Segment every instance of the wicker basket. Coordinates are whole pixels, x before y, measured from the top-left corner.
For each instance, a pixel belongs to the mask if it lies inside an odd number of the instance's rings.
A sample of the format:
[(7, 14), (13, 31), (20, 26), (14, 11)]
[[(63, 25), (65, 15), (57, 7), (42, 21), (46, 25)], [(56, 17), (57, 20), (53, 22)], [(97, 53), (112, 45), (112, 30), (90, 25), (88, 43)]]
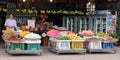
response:
[(108, 40), (106, 41), (115, 43), (119, 40), (118, 39), (114, 39), (112, 40)]
[(92, 42), (99, 41), (103, 41), (103, 39), (101, 38), (88, 38), (84, 40), (87, 41)]

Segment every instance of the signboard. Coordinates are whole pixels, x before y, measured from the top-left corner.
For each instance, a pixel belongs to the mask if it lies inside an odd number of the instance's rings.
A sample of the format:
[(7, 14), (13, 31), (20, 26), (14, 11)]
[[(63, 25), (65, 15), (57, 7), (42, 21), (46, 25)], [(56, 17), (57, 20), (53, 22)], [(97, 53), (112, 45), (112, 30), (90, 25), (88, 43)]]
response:
[(117, 16), (116, 15), (108, 14), (107, 17), (107, 33), (114, 33), (116, 29), (116, 24)]
[(35, 20), (28, 20), (27, 22), (29, 27), (35, 28)]

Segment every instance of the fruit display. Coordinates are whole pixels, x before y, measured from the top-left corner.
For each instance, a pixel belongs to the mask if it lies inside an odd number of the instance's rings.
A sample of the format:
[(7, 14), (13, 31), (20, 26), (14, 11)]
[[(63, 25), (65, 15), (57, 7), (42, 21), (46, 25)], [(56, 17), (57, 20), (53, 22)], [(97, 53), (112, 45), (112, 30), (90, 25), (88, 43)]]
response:
[(103, 32), (99, 32), (95, 35), (102, 37), (104, 37), (104, 38), (108, 36)]
[(82, 40), (82, 38), (81, 37), (76, 35), (75, 33), (68, 31), (66, 33), (68, 37), (72, 40)]
[(2, 30), (3, 34), (4, 33), (14, 32), (12, 30), (8, 29), (6, 30)]
[(67, 36), (70, 37), (71, 40), (82, 40), (82, 38), (81, 37), (74, 34), (71, 34)]
[(22, 31), (24, 32), (20, 33), (20, 36), (23, 37), (27, 35), (27, 34), (31, 34), (30, 33), (29, 31)]
[(88, 36), (94, 36), (94, 32), (90, 30), (82, 30), (84, 31), (79, 31), (78, 33), (79, 35)]
[(114, 38), (113, 37), (108, 35), (103, 32), (99, 32), (95, 35), (102, 37), (103, 38), (103, 42), (104, 41), (116, 42), (119, 40)]
[(12, 31), (8, 30), (5, 30), (3, 31), (8, 33), (3, 33), (2, 38), (5, 40), (3, 41), (12, 42), (22, 42), (22, 41), (19, 37), (18, 39), (18, 34)]
[(55, 29), (51, 30), (47, 32), (47, 36), (54, 37), (59, 37), (60, 36), (60, 32), (57, 30), (53, 30)]
[(103, 40), (111, 42), (117, 42), (119, 40), (117, 39), (116, 39), (110, 36), (108, 36)]

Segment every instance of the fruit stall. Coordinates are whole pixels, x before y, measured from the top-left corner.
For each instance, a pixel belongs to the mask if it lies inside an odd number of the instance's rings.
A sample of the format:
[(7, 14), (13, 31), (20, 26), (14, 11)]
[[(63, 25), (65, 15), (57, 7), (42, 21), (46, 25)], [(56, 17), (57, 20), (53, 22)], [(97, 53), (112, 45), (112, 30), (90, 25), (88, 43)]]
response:
[[(80, 32), (79, 33), (81, 36), (82, 34), (85, 41), (86, 42), (87, 42), (86, 46), (87, 52), (91, 53), (94, 52), (107, 52), (116, 53), (116, 50), (114, 46), (114, 43), (118, 41), (119, 40), (112, 37), (111, 36), (106, 34), (107, 33), (101, 32), (99, 32), (95, 35), (94, 36), (92, 31), (90, 32), (89, 30), (87, 31), (88, 30)], [(88, 33), (88, 31), (89, 31), (89, 32)]]
[(116, 51), (115, 46), (114, 48), (114, 43), (118, 41), (118, 39), (116, 39), (109, 35), (103, 32), (98, 32), (96, 35), (93, 31), (89, 30), (86, 30), (80, 31), (76, 34), (70, 31), (65, 30), (63, 31), (62, 31), (58, 29), (53, 29), (47, 32), (47, 36), (48, 36), (50, 37), (49, 42), (49, 51), (54, 52), (58, 53), (56, 54), (63, 53), (81, 53), (83, 54), (87, 52), (93, 53), (91, 52), (106, 52), (115, 53)]
[(41, 37), (41, 36), (37, 34), (27, 31), (23, 31), (19, 30), (17, 31), (7, 30), (3, 30), (3, 35), (2, 36), (5, 42), (5, 49), (7, 53), (12, 55), (15, 54), (36, 54), (41, 55), (42, 53), (41, 54), (42, 50), (40, 45), (41, 43), (41, 39), (40, 41)]
[(75, 40), (50, 40), (49, 43), (49, 51), (54, 52), (58, 53), (56, 54), (63, 53), (78, 53), (85, 54), (86, 52), (86, 48), (85, 50), (83, 42), (85, 41)]
[(85, 54), (86, 52), (85, 46), (84, 43), (84, 39), (82, 37), (78, 36), (74, 33), (70, 31), (63, 31), (55, 30), (51, 30), (47, 32), (47, 36), (49, 36), (50, 37), (49, 42), (49, 51), (57, 53), (57, 54), (62, 53), (78, 53)]

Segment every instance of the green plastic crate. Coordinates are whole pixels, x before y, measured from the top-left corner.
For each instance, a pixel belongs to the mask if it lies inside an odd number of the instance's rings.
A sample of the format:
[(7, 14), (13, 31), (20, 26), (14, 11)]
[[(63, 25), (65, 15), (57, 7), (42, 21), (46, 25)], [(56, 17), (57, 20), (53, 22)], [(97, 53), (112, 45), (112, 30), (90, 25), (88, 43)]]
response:
[(11, 43), (10, 46), (10, 50), (24, 50), (24, 44), (22, 43)]
[(40, 50), (41, 49), (40, 44), (27, 44), (27, 50)]

